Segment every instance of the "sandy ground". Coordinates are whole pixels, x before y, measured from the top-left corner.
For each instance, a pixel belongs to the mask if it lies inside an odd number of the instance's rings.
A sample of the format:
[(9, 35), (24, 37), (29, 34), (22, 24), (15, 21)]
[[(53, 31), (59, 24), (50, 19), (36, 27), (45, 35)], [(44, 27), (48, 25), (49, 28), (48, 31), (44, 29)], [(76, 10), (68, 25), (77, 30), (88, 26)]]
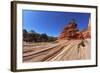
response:
[(39, 43), (34, 43), (36, 44), (32, 43), (24, 43), (23, 48), (23, 62), (36, 62), (51, 61), (60, 61), (75, 60), (90, 59), (91, 57), (91, 53), (90, 55), (91, 51), (91, 41), (92, 40), (88, 39), (85, 41), (85, 47), (79, 46), (81, 47), (78, 47), (80, 42), (83, 40), (65, 40), (61, 42), (57, 43), (41, 43), (43, 44)]

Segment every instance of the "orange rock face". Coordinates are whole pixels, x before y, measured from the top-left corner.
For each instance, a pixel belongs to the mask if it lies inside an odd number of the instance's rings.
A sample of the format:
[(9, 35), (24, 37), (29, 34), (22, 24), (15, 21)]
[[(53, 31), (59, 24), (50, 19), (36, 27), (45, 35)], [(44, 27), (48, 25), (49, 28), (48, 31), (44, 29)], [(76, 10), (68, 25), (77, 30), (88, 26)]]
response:
[(85, 39), (90, 38), (91, 38), (91, 31), (87, 29), (87, 30), (82, 31), (82, 34)]
[(59, 38), (60, 39), (75, 39), (78, 34), (77, 33), (78, 29), (77, 28), (77, 24), (71, 23), (69, 23), (68, 26), (65, 27)]
[(77, 39), (84, 39), (91, 38), (91, 31), (90, 22), (89, 20), (89, 25), (87, 29), (82, 31), (81, 33), (78, 28), (76, 23), (75, 22), (71, 22), (66, 26), (65, 27), (63, 31), (61, 33), (58, 39), (59, 40), (64, 40)]

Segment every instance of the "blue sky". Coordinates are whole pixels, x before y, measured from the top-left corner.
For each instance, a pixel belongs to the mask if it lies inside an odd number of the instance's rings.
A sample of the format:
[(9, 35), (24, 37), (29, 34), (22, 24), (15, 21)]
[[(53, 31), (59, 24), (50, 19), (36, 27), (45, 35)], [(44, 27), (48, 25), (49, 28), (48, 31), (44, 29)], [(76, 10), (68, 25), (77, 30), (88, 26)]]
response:
[(60, 34), (63, 30), (64, 27), (73, 19), (75, 19), (79, 29), (81, 31), (84, 29), (86, 29), (88, 25), (88, 21), (90, 17), (90, 13), (82, 13), (68, 12), (62, 12), (48, 11), (43, 11), (29, 10), (23, 10), (22, 16), (23, 18), (22, 17), (23, 21), (23, 29), (26, 29), (27, 31), (34, 30), (36, 32), (42, 34), (40, 33), (45, 33), (50, 36), (56, 36), (56, 37), (60, 35)]

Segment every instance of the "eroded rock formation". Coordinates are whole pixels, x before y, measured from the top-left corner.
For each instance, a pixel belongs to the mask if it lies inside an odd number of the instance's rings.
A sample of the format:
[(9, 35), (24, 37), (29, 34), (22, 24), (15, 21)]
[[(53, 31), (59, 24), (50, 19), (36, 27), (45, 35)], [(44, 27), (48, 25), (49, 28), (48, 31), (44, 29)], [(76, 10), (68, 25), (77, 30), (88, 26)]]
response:
[(89, 21), (88, 28), (80, 32), (78, 26), (77, 28), (77, 23), (73, 20), (66, 26), (65, 27), (63, 31), (62, 31), (58, 39), (59, 40), (64, 40), (68, 39), (66, 40), (75, 39), (84, 39), (91, 38), (91, 24), (89, 19)]

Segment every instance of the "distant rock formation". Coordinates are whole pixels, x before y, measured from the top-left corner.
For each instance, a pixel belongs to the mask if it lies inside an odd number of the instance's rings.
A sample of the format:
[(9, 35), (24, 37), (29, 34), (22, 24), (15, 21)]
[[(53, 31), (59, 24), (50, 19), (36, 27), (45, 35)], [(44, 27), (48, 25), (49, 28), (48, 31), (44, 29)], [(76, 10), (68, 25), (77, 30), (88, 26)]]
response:
[(63, 31), (61, 33), (58, 39), (59, 40), (64, 40), (68, 39), (66, 40), (75, 39), (84, 39), (91, 38), (91, 27), (90, 18), (89, 21), (88, 28), (84, 30), (81, 32), (79, 30), (77, 26), (77, 22), (76, 24), (75, 20), (73, 20), (66, 26), (65, 27)]

